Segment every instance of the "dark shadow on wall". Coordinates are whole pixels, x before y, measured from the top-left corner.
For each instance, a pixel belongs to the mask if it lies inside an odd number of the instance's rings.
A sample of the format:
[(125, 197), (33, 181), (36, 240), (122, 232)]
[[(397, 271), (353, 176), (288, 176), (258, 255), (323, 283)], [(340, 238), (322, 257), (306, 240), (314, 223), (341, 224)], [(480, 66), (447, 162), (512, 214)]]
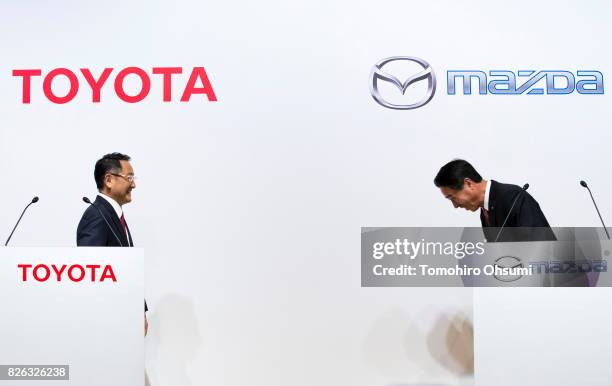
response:
[(150, 385), (189, 386), (193, 384), (188, 376), (188, 367), (195, 358), (203, 342), (194, 308), (193, 301), (189, 298), (175, 294), (164, 295), (149, 315), (150, 323), (146, 344), (147, 369), (151, 380)]

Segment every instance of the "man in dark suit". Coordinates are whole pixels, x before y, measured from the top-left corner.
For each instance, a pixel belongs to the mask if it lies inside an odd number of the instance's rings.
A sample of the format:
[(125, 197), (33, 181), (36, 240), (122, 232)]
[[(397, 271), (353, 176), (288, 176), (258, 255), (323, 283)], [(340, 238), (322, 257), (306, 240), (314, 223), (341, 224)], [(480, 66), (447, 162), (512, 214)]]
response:
[[(498, 241), (532, 241), (555, 240), (555, 236), (538, 203), (531, 195), (518, 186), (500, 183), (493, 180), (488, 181), (482, 178), (470, 163), (464, 160), (453, 160), (442, 167), (434, 179), (434, 184), (439, 188), (444, 197), (450, 200), (455, 208), (462, 208), (472, 211), (480, 210), (481, 223), (487, 241), (495, 241), (500, 234)], [(505, 220), (504, 233), (498, 234)]]
[[(95, 163), (94, 176), (99, 193), (94, 202), (85, 211), (78, 225), (77, 232), (77, 246), (133, 247), (133, 242), (131, 234), (121, 207), (132, 200), (131, 191), (136, 187), (134, 171), (130, 163), (130, 157), (120, 153), (112, 153), (104, 156)], [(145, 301), (145, 314), (144, 318), (145, 328), (145, 335), (147, 334), (148, 324), (146, 313), (148, 309)]]

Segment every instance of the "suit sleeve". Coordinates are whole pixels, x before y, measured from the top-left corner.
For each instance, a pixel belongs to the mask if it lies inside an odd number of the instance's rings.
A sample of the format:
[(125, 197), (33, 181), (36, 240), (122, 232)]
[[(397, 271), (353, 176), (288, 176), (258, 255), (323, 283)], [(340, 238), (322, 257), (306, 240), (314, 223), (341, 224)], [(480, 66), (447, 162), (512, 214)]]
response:
[(77, 246), (107, 246), (107, 235), (104, 220), (98, 215), (88, 210), (84, 214), (77, 228)]

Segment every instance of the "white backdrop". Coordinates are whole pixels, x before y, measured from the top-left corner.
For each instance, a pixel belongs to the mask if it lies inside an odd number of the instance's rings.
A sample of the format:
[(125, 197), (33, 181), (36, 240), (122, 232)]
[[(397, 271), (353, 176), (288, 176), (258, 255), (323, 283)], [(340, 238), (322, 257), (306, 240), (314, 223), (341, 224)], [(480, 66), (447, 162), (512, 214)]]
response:
[[(458, 156), (470, 160), (484, 176), (517, 184), (528, 183), (553, 226), (598, 226), (587, 194), (576, 182), (581, 178), (590, 182), (605, 217), (612, 215), (612, 204), (604, 199), (612, 187), (605, 156), (609, 142), (608, 95), (524, 96), (448, 96), (444, 85), (446, 69), (596, 69), (608, 75), (612, 59), (605, 46), (612, 31), (607, 18), (611, 5), (601, 0), (587, 3), (517, 1), (512, 4), (484, 2), (328, 1), (263, 1), (255, 2), (107, 2), (98, 6), (74, 2), (20, 2), (2, 5), (0, 32), (3, 37), (0, 78), (2, 113), (0, 143), (2, 187), (0, 228), (9, 232), (21, 209), (35, 193), (41, 197), (11, 242), (16, 246), (74, 246), (76, 226), (84, 207), (82, 195), (94, 196), (93, 165), (102, 154), (117, 150), (131, 155), (139, 184), (125, 213), (137, 246), (145, 247), (147, 298), (151, 307), (151, 334), (147, 339), (147, 364), (153, 385), (383, 385), (420, 382), (455, 384), (470, 383), (444, 343), (435, 341), (471, 320), (471, 291), (447, 289), (360, 289), (359, 232), (361, 226), (478, 226), (478, 215), (454, 210), (433, 186), (432, 180), (440, 165)], [(376, 104), (368, 92), (368, 75), (374, 62), (394, 55), (412, 55), (427, 59), (439, 76), (438, 93), (428, 105), (413, 111), (393, 111)], [(129, 65), (149, 69), (155, 66), (205, 66), (219, 101), (212, 103), (197, 95), (188, 103), (177, 102), (187, 75), (176, 77), (173, 103), (161, 103), (161, 79), (153, 77), (150, 97), (134, 105), (119, 101), (110, 85), (117, 71)], [(21, 104), (21, 79), (10, 76), (14, 68), (42, 68), (43, 74), (57, 67), (116, 70), (102, 92), (102, 103), (93, 104), (82, 75), (79, 96), (67, 105), (54, 105), (43, 98), (41, 77), (33, 79), (31, 105)]]

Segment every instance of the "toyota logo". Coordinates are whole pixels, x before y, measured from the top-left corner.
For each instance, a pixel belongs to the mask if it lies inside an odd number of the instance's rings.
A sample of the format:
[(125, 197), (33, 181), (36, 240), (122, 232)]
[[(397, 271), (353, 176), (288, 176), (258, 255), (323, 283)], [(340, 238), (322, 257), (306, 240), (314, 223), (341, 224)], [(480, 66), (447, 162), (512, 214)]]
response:
[[(370, 92), (375, 101), (381, 105), (387, 108), (399, 110), (408, 110), (418, 108), (428, 103), (434, 97), (436, 86), (436, 78), (432, 68), (426, 61), (416, 57), (406, 56), (396, 56), (383, 59), (374, 65), (370, 77)], [(381, 96), (378, 89), (378, 80), (389, 82), (396, 86), (404, 96), (409, 86), (414, 83), (426, 79), (428, 81), (428, 87), (425, 96), (418, 102), (411, 104), (394, 104), (386, 101)], [(411, 76), (403, 82), (395, 76), (383, 71), (383, 67), (387, 64), (395, 61), (410, 61), (419, 64), (423, 70)]]

